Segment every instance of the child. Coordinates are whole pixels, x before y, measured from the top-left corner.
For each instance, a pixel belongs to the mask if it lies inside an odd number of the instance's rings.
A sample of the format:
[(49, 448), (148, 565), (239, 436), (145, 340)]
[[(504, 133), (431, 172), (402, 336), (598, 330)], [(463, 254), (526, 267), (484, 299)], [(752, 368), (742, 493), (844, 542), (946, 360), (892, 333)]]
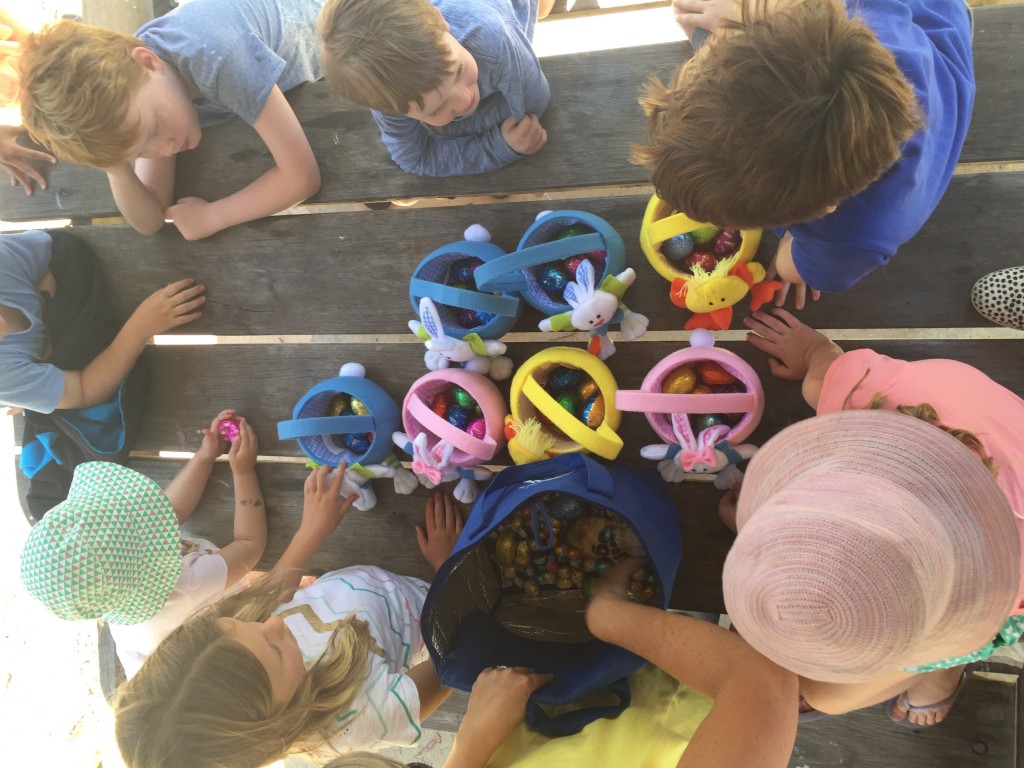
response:
[[(214, 765), (253, 768), (279, 759), (292, 752), (309, 752), (321, 758), (386, 744), (408, 745), (420, 738), (420, 724), (447, 696), (428, 660), (418, 621), (428, 585), (418, 579), (394, 575), (373, 566), (350, 567), (326, 574), (291, 598), (305, 564), (341, 520), (356, 497), (340, 498), (342, 470), (329, 477), (326, 465), (306, 478), (301, 525), (269, 577), (194, 617), (165, 640), (134, 679), (121, 690), (116, 706), (116, 737), (128, 767)], [(462, 526), (452, 499), (436, 495), (428, 503), (421, 549), (433, 565), (449, 554)]]
[[(134, 37), (102, 28), (65, 21), (29, 38), (20, 62), (23, 122), (32, 137), (63, 159), (105, 170), (118, 208), (134, 228), (147, 236), (160, 230), (169, 218), (188, 241), (203, 238), (231, 226), (273, 214), (308, 198), (320, 188), (319, 170), (305, 135), (283, 92), (321, 76), (313, 23), (323, 0), (193, 0), (144, 25)], [(275, 166), (239, 192), (212, 203), (192, 196), (173, 202), (175, 154), (197, 147), (205, 126), (227, 119), (235, 114), (254, 127), (273, 156)]]
[(535, 154), (545, 145), (548, 136), (538, 119), (549, 103), (549, 88), (531, 44), (538, 11), (537, 0), (327, 0), (318, 22), (325, 76), (334, 88), (352, 102), (371, 108), (392, 159), (406, 172), (430, 176), (447, 176), (480, 173), (504, 167), (523, 155)]
[[(796, 733), (796, 713), (791, 703), (797, 692), (797, 678), (753, 651), (739, 636), (707, 622), (636, 603), (626, 598), (627, 579), (638, 563), (634, 559), (615, 567), (600, 583), (587, 611), (587, 624), (595, 636), (628, 649), (651, 661), (668, 674), (649, 665), (630, 676), (632, 703), (618, 718), (593, 721), (580, 734), (554, 739), (537, 734), (522, 724), (529, 694), (547, 681), (523, 668), (484, 670), (473, 686), (466, 713), (445, 768), (475, 768), (513, 766), (544, 768), (553, 765), (613, 765), (617, 768), (734, 768), (783, 768), (791, 756)], [(394, 768), (402, 765), (363, 755), (333, 762), (328, 768)]]
[[(108, 401), (135, 364), (151, 336), (200, 318), (204, 287), (188, 278), (165, 286), (143, 301), (120, 330), (111, 329), (112, 342), (78, 370), (63, 369), (48, 360), (60, 341), (48, 326), (54, 318), (55, 307), (91, 287), (91, 282), (78, 271), (87, 263), (98, 269), (95, 257), (85, 243), (64, 232), (33, 231), (0, 235), (0, 404), (47, 413), (60, 409), (79, 409)], [(110, 310), (105, 296), (84, 297), (81, 303), (96, 302), (101, 308), (89, 310), (86, 317), (64, 317), (66, 325), (74, 327)], [(76, 342), (76, 355), (83, 346)]]
[(780, 240), (773, 268), (785, 282), (775, 302), (781, 307), (792, 284), (797, 310), (803, 308), (808, 287), (812, 296), (848, 289), (870, 271), (884, 264), (923, 226), (947, 188), (968, 128), (975, 93), (969, 12), (963, 0), (748, 0), (735, 4), (726, 0), (674, 0), (674, 10), (685, 31), (700, 27), (718, 32), (677, 73), (670, 87), (652, 80), (644, 104), (649, 116), (647, 144), (635, 156), (650, 168), (657, 193), (671, 205), (700, 220), (736, 227), (775, 227)]
[(740, 531), (723, 570), (727, 610), (743, 637), (768, 658), (801, 675), (801, 689), (809, 705), (826, 712), (843, 712), (891, 698), (888, 708), (893, 719), (914, 726), (931, 725), (944, 719), (971, 669), (963, 665), (989, 657), (998, 647), (1016, 643), (1024, 632), (1021, 532), (1024, 509), (1024, 454), (1020, 440), (1024, 400), (971, 367), (951, 360), (900, 361), (863, 349), (847, 353), (784, 310), (756, 314), (745, 320), (751, 343), (769, 355), (773, 375), (803, 381), (803, 396), (819, 415), (780, 432), (752, 460), (737, 501), (723, 506)]
[(255, 469), (258, 447), (255, 434), (244, 418), (238, 418), (240, 434), (231, 444), (228, 455), (235, 488), (234, 540), (221, 550), (206, 540), (182, 535), (179, 529), (197, 507), (217, 457), (228, 447), (217, 432), (221, 420), (237, 417), (232, 409), (220, 412), (203, 434), (201, 447), (163, 492), (153, 481), (126, 467), (106, 462), (89, 462), (78, 466), (67, 500), (53, 508), (30, 532), (21, 556), (21, 581), (29, 592), (62, 620), (103, 619), (108, 622), (126, 677), (132, 677), (163, 638), (195, 611), (220, 599), (260, 560), (266, 543), (265, 509)]

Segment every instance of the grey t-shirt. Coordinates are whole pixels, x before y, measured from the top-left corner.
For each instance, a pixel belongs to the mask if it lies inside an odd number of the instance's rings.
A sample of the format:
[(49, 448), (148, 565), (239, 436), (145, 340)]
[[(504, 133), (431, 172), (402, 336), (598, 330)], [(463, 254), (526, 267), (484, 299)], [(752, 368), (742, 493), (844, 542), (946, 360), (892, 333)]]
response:
[(325, 0), (193, 0), (142, 26), (136, 34), (143, 44), (176, 69), (191, 92), (200, 94), (194, 101), (201, 126), (211, 125), (237, 115), (250, 125), (254, 124), (264, 107), (274, 84), (284, 92), (304, 82), (315, 81), (321, 77), (319, 42), (314, 23)]
[(63, 393), (65, 382), (64, 372), (52, 364), (41, 362), (45, 347), (46, 333), (42, 315), (43, 302), (35, 287), (49, 267), (52, 249), (52, 239), (45, 232), (32, 231), (24, 233), (0, 235), (0, 304), (19, 310), (29, 322), (29, 328), (21, 332), (5, 334), (0, 340), (0, 404), (27, 408), (42, 413), (50, 413), (55, 409)]

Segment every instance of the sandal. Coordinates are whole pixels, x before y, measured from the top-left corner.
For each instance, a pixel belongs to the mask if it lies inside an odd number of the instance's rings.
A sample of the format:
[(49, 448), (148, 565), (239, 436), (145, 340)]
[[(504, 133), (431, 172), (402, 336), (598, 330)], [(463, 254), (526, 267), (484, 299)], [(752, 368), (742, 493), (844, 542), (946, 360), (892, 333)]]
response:
[[(929, 725), (912, 723), (909, 719), (910, 713), (925, 714), (943, 708), (950, 710), (968, 680), (975, 670), (976, 664), (968, 664), (964, 669), (954, 690), (951, 694), (941, 701), (927, 705), (910, 705), (907, 690), (887, 702), (885, 710), (890, 719), (899, 726), (914, 729), (932, 727)], [(897, 701), (901, 701), (902, 705), (908, 713), (900, 720), (894, 720), (893, 711)]]
[(974, 285), (971, 298), (975, 308), (985, 318), (995, 323), (1013, 328), (1024, 329), (1024, 267), (1013, 267), (993, 272), (980, 278)]

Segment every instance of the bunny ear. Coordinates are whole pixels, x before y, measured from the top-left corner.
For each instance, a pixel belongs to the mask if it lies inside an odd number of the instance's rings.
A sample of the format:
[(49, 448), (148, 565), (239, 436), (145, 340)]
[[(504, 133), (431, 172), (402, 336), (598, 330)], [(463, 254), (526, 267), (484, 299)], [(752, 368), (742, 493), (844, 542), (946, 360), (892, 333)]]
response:
[(451, 444), (444, 440), (439, 440), (434, 446), (431, 452), (437, 467), (442, 469), (448, 466), (454, 451), (454, 445)]
[(723, 425), (715, 425), (700, 432), (697, 439), (698, 447), (702, 449), (706, 447), (713, 447), (726, 437), (730, 431), (730, 427)]
[(445, 335), (440, 317), (436, 307), (429, 297), (421, 298), (419, 309), (421, 320), (429, 335), (433, 339), (444, 339)]
[(425, 432), (422, 432), (414, 438), (412, 445), (412, 453), (418, 460), (429, 463), (430, 456), (430, 452), (427, 441), (427, 436)]
[(576, 272), (576, 280), (585, 295), (592, 292), (595, 284), (595, 274), (594, 269), (590, 261), (585, 259), (579, 265)]
[(673, 413), (671, 417), (673, 431), (681, 446), (690, 450), (696, 450), (697, 446), (696, 441), (690, 423), (688, 415), (683, 413)]
[(579, 293), (577, 284), (573, 282), (569, 282), (564, 291), (563, 296), (565, 300), (571, 307), (575, 308), (582, 304), (583, 300)]

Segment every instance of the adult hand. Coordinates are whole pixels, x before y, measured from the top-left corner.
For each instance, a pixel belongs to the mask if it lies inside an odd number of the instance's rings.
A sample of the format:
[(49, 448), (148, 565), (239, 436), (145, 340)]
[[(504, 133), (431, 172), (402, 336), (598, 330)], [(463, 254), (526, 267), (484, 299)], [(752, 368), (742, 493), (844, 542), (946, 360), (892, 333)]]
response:
[(792, 250), (793, 238), (788, 230), (780, 240), (775, 256), (766, 271), (766, 280), (771, 280), (778, 277), (782, 285), (775, 298), (775, 306), (783, 307), (791, 287), (794, 289), (794, 308), (799, 311), (805, 307), (808, 291), (812, 300), (817, 301), (821, 295), (821, 291), (808, 287), (797, 270), (793, 259)]
[(456, 737), (456, 743), (453, 755), (457, 754), (462, 758), (457, 765), (485, 765), (493, 753), (524, 719), (527, 701), (532, 693), (547, 684), (553, 679), (553, 675), (535, 673), (532, 669), (523, 667), (487, 668), (479, 674), (472, 688), (465, 715)]
[(232, 472), (236, 475), (254, 472), (256, 467), (258, 451), (258, 441), (252, 428), (244, 417), (239, 417), (239, 435), (231, 444), (229, 451), (229, 462)]
[(503, 137), (513, 151), (521, 155), (531, 155), (537, 153), (547, 142), (547, 132), (542, 126), (537, 116), (533, 114), (528, 114), (520, 121), (511, 116), (504, 121), (501, 126), (501, 132)]
[(416, 526), (417, 541), (422, 555), (427, 562), (437, 571), (452, 551), (463, 527), (463, 515), (450, 494), (435, 493), (427, 502), (424, 526)]
[(11, 186), (15, 186), (20, 183), (25, 189), (27, 196), (34, 193), (33, 181), (43, 190), (47, 189), (47, 182), (44, 176), (30, 161), (43, 161), (50, 164), (57, 163), (56, 158), (49, 154), (23, 146), (16, 141), (17, 137), (25, 132), (25, 128), (18, 126), (0, 126), (0, 164), (8, 173), (11, 179)]
[(166, 218), (171, 219), (185, 239), (191, 241), (202, 239), (223, 229), (216, 217), (214, 208), (212, 203), (197, 197), (186, 197), (178, 200), (176, 204), (169, 207), (165, 213)]
[(224, 409), (214, 417), (209, 428), (203, 428), (201, 432), (203, 436), (201, 446), (196, 453), (202, 457), (214, 460), (228, 449), (228, 442), (219, 436), (218, 428), (221, 421), (235, 417), (236, 413), (235, 409)]
[(333, 472), (333, 476), (328, 480), (331, 470), (328, 465), (322, 465), (310, 473), (304, 484), (304, 501), (300, 529), (321, 541), (334, 531), (358, 496), (354, 494), (345, 499), (340, 498), (341, 488), (346, 465), (343, 461)]
[(772, 374), (779, 378), (789, 380), (801, 380), (807, 375), (815, 352), (833, 344), (828, 338), (816, 330), (806, 325), (785, 309), (775, 308), (771, 314), (759, 311), (743, 319), (743, 323), (752, 333), (747, 333), (747, 341), (761, 351), (769, 355), (769, 367)]
[(695, 28), (701, 28), (713, 33), (719, 26), (721, 21), (736, 18), (734, 0), (673, 0), (672, 11), (676, 21), (683, 30), (688, 38), (692, 39)]
[(196, 283), (191, 277), (170, 284), (157, 290), (142, 302), (129, 319), (125, 326), (131, 325), (145, 339), (170, 329), (193, 321), (201, 317), (202, 313), (198, 308), (205, 303), (204, 286)]

